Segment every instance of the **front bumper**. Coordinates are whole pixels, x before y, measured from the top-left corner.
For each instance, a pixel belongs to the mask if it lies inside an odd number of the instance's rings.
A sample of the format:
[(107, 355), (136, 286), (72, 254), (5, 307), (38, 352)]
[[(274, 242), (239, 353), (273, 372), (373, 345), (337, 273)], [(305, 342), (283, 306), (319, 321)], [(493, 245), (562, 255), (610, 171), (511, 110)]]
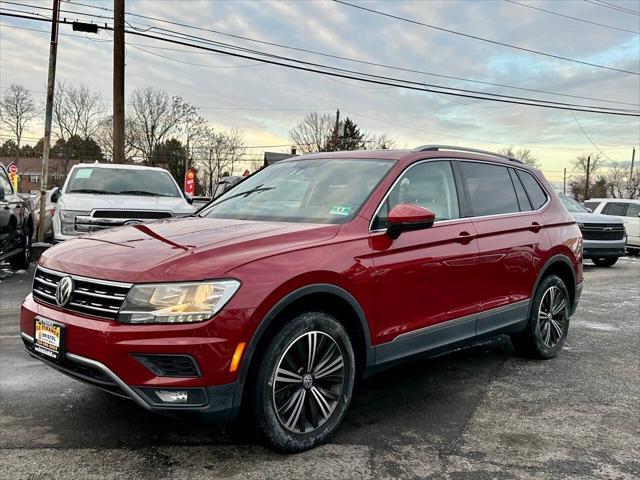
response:
[(626, 246), (625, 239), (610, 241), (586, 240), (583, 241), (583, 255), (585, 259), (608, 257), (620, 257), (625, 255), (625, 248)]
[[(52, 368), (73, 378), (118, 396), (130, 399), (145, 409), (167, 415), (180, 415), (191, 414), (219, 423), (231, 421), (237, 413), (237, 394), (236, 373), (229, 372), (229, 364), (238, 341), (217, 337), (211, 321), (187, 325), (156, 325), (140, 326), (122, 325), (110, 320), (84, 317), (37, 303), (30, 294), (24, 301), (21, 311), (21, 334), (27, 353)], [(35, 352), (33, 335), (36, 316), (46, 318), (64, 325), (65, 342), (61, 361), (53, 361)], [(157, 376), (134, 356), (143, 354), (186, 355), (192, 357), (197, 363), (199, 376), (189, 377)], [(173, 404), (160, 402), (154, 394), (157, 390), (175, 390), (192, 392), (203, 400), (195, 404)]]

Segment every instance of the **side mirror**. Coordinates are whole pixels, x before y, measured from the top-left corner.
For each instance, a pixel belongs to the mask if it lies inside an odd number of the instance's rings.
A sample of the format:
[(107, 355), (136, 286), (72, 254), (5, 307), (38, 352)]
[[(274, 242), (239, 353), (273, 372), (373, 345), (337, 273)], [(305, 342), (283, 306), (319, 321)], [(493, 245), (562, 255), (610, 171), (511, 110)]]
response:
[(388, 213), (388, 223), (387, 234), (390, 238), (395, 239), (399, 237), (402, 232), (425, 229), (431, 227), (435, 220), (435, 215), (431, 210), (417, 205), (409, 204), (398, 204)]
[(587, 207), (584, 208), (590, 213), (593, 213), (593, 210), (591, 208)]
[(184, 195), (186, 202), (192, 205), (193, 203), (193, 198), (190, 194), (185, 192)]
[(57, 203), (58, 200), (60, 196), (61, 195), (60, 190), (58, 187), (54, 187), (54, 188), (50, 197), (51, 204), (52, 203)]
[(1, 184), (0, 187), (0, 200), (4, 200), (5, 196), (5, 191), (3, 186)]

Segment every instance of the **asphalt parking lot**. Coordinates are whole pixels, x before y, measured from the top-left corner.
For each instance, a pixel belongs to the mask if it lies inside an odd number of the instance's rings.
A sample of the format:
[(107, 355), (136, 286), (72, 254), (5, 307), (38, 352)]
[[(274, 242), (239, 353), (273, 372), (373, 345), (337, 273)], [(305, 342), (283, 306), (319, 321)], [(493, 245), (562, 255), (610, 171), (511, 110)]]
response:
[(18, 331), (18, 305), (31, 288), (31, 271), (12, 273), (0, 269), (0, 473), (1, 479), (160, 479), (371, 478), (493, 478), (610, 478), (631, 479), (640, 477), (640, 258), (623, 258), (611, 269), (600, 269), (586, 263), (584, 295), (572, 322), (567, 344), (560, 358), (548, 361), (530, 361), (514, 356), (506, 336), (434, 358), (408, 363), (360, 383), (345, 423), (328, 445), (297, 455), (283, 455), (263, 447), (249, 431), (241, 434), (216, 427), (175, 421), (150, 414), (129, 401), (119, 399), (70, 379), (25, 355)]

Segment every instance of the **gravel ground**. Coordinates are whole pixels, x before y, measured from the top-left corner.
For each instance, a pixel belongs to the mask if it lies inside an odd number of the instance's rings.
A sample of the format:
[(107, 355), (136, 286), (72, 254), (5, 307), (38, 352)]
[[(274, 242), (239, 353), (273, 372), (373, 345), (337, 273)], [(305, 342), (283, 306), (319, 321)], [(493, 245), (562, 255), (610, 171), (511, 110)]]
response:
[(361, 478), (524, 479), (601, 478), (638, 479), (640, 472), (640, 258), (624, 258), (608, 270), (585, 265), (585, 285), (582, 300), (572, 320), (568, 342), (562, 355), (551, 361), (530, 361), (514, 356), (508, 338), (502, 337), (437, 357), (405, 364), (360, 383), (345, 423), (328, 444), (302, 454), (283, 455), (263, 447), (250, 432), (240, 435), (219, 428), (172, 420), (150, 414), (129, 401), (119, 399), (68, 378), (27, 357), (18, 334), (18, 307), (30, 288), (32, 271), (12, 273), (0, 268), (0, 479), (178, 479)]

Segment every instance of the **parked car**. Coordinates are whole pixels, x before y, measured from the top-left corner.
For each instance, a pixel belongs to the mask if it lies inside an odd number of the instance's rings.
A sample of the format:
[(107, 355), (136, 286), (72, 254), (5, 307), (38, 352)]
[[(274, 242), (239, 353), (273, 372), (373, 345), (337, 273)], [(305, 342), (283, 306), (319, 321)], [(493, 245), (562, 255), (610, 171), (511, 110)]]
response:
[(4, 166), (0, 164), (0, 261), (8, 260), (12, 269), (24, 269), (29, 266), (31, 255), (31, 235), (34, 224), (29, 200), (14, 190)]
[(57, 206), (53, 219), (54, 241), (58, 242), (85, 234), (118, 226), (144, 223), (162, 219), (191, 215), (194, 211), (190, 197), (183, 195), (171, 174), (164, 169), (137, 165), (95, 163), (75, 165), (71, 170), (62, 189), (52, 194), (52, 201)]
[(609, 267), (615, 264), (619, 257), (625, 256), (626, 234), (624, 224), (620, 219), (591, 212), (570, 197), (561, 195), (561, 201), (574, 218), (583, 235), (583, 258), (592, 260), (596, 266)]
[[(44, 218), (45, 222), (44, 229), (44, 241), (48, 243), (53, 243), (53, 227), (52, 220), (55, 213), (55, 204), (51, 200), (52, 194), (58, 190), (52, 189), (47, 191), (45, 199), (45, 213)], [(38, 195), (32, 199), (34, 224), (33, 235), (33, 240), (37, 242), (40, 225), (40, 196)]]
[(258, 430), (271, 445), (286, 451), (302, 451), (323, 442), (338, 428), (350, 404), (355, 381), (417, 355), (431, 354), (506, 332), (518, 352), (544, 360), (560, 354), (582, 289), (582, 236), (575, 222), (539, 171), (497, 154), (453, 147), (425, 146), (412, 150), (320, 153), (284, 160), (253, 175), (192, 217), (103, 231), (54, 246), (43, 254), (35, 273), (33, 288), (21, 309), (21, 334), (28, 353), (53, 368), (118, 395), (131, 398), (145, 409), (164, 414), (196, 413), (219, 422), (234, 420), (242, 406), (254, 415)]
[(599, 213), (604, 215), (619, 217), (624, 223), (627, 234), (627, 249), (636, 252), (640, 252), (640, 200), (634, 199), (595, 198), (594, 198), (584, 202), (585, 206), (595, 213)]

